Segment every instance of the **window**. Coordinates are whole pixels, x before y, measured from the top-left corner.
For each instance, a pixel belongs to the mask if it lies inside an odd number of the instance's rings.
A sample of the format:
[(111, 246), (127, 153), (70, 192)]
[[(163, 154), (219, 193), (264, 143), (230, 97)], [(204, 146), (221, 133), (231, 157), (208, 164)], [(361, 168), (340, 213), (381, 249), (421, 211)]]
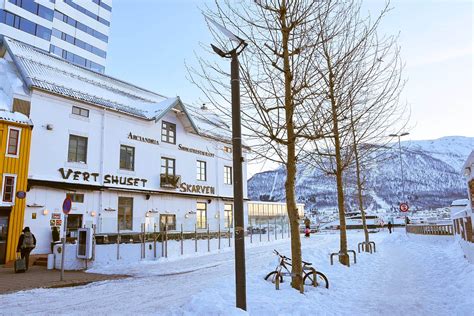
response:
[(176, 230), (176, 215), (172, 214), (162, 214), (164, 215), (160, 215), (160, 231), (164, 231), (165, 229), (165, 224), (168, 231), (172, 230)]
[(197, 228), (199, 229), (203, 229), (207, 228), (207, 204), (203, 202), (197, 202), (197, 210), (196, 214)]
[(227, 184), (232, 184), (232, 167), (228, 166), (224, 166), (224, 183)]
[(231, 204), (226, 204), (228, 203), (224, 204), (224, 217), (225, 223), (224, 221), (225, 228), (232, 228), (233, 226), (233, 205)]
[(227, 153), (231, 153), (232, 152), (232, 148), (228, 146), (224, 146), (223, 149), (223, 151)]
[(168, 158), (164, 157), (162, 157), (161, 160), (161, 173), (167, 176), (175, 176), (175, 159)]
[(20, 136), (21, 130), (19, 129), (13, 128), (9, 128), (8, 131), (7, 155), (8, 156), (12, 156), (17, 157), (19, 153)]
[(4, 175), (3, 180), (3, 196), (2, 198), (3, 202), (9, 202), (9, 203), (13, 202), (15, 193), (15, 176), (12, 176)]
[(162, 121), (162, 135), (161, 139), (164, 143), (165, 142), (173, 144), (176, 144), (176, 126), (175, 124), (164, 121)]
[(135, 148), (130, 146), (122, 145), (120, 147), (120, 169), (129, 170), (133, 171), (134, 169), (134, 158)]
[(207, 162), (198, 160), (197, 163), (197, 180), (204, 181), (206, 181), (206, 163)]
[(67, 193), (66, 196), (70, 198), (73, 203), (83, 203), (84, 201), (84, 194), (71, 193)]
[(71, 135), (70, 134), (69, 139), (68, 162), (75, 162), (86, 163), (87, 161), (87, 144), (88, 140), (87, 137), (83, 137), (75, 135)]
[(118, 200), (118, 226), (120, 230), (132, 230), (133, 228), (132, 222), (133, 216), (133, 198), (129, 197), (119, 197)]
[(82, 108), (74, 106), (72, 108), (72, 114), (73, 114), (84, 117), (89, 117), (89, 110), (87, 109)]

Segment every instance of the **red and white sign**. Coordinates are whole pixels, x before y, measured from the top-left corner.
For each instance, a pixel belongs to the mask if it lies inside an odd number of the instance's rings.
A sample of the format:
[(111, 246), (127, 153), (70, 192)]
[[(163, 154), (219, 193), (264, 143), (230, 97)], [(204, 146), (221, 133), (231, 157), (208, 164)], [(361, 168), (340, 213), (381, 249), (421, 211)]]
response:
[(409, 207), (407, 203), (401, 203), (399, 207), (400, 211), (403, 212), (407, 212), (409, 209)]
[(72, 205), (72, 200), (68, 197), (66, 197), (63, 203), (62, 209), (63, 211), (63, 213), (67, 215), (71, 211)]

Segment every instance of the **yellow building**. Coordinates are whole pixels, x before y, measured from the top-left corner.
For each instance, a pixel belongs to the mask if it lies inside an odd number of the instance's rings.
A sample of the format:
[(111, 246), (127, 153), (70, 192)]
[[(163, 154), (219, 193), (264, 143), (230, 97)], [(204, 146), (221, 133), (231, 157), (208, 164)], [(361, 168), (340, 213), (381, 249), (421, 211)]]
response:
[[(20, 235), (23, 228), (27, 186), (28, 169), (32, 124), (27, 116), (18, 112), (12, 112), (0, 109), (0, 186), (1, 190), (0, 201), (0, 265), (15, 259), (17, 243)], [(14, 106), (20, 104), (28, 102), (14, 99)]]

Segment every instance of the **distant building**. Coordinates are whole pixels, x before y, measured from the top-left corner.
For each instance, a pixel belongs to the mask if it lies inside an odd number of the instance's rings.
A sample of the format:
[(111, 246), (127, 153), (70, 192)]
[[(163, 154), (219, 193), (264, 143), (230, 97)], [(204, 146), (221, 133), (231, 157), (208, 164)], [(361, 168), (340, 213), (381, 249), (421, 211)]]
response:
[[(288, 222), (288, 218), (287, 207), (286, 202), (278, 202), (256, 201), (250, 201), (247, 203), (248, 215), (248, 221), (250, 226), (265, 226), (269, 224), (273, 224), (282, 225), (282, 223), (287, 224)], [(299, 218), (302, 219), (305, 215), (304, 204), (297, 204)]]
[(105, 68), (110, 26), (112, 6), (112, 0), (85, 0), (81, 1), (69, 0), (0, 0), (0, 34), (24, 42), (61, 57), (77, 65), (99, 72), (103, 73)]
[(474, 195), (474, 151), (472, 151), (463, 166), (462, 172), (465, 178), (468, 196), (468, 199), (457, 200), (452, 202), (451, 209), (451, 217), (453, 221), (454, 231), (455, 235), (459, 242), (464, 252), (467, 259), (472, 263), (474, 263), (474, 240), (473, 227)]

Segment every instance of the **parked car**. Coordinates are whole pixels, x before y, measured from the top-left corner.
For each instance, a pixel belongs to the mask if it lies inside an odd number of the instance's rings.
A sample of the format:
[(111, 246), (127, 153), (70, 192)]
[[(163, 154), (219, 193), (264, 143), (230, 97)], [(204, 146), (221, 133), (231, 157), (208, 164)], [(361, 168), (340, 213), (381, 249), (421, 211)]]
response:
[(250, 226), (248, 227), (247, 228), (247, 232), (253, 234), (266, 234), (267, 232), (266, 228), (262, 227), (263, 228)]

